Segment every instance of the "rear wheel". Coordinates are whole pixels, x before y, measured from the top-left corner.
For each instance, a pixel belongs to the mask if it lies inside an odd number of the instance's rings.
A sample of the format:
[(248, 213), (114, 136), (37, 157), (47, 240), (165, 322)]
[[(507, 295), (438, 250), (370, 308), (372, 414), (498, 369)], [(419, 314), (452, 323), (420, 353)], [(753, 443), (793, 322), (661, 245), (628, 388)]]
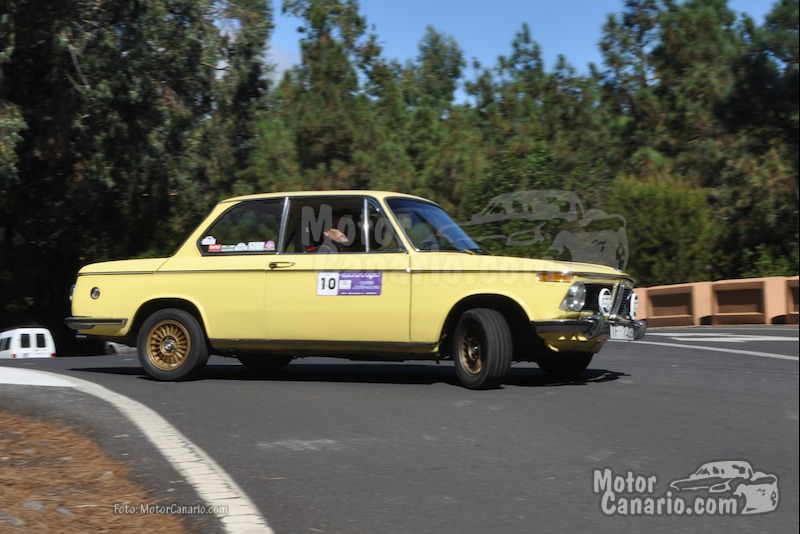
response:
[(503, 315), (495, 310), (483, 308), (475, 308), (464, 313), (455, 329), (453, 343), (453, 357), (457, 376), (464, 386), (471, 389), (488, 389), (497, 387), (504, 382), (512, 361), (513, 346), (511, 332)]
[(258, 355), (246, 354), (248, 355), (240, 355), (236, 357), (243, 365), (252, 370), (264, 372), (276, 371), (284, 367), (290, 363), (293, 358), (292, 356), (276, 355), (272, 354)]
[(209, 355), (204, 333), (197, 319), (189, 313), (180, 309), (164, 309), (153, 313), (144, 323), (139, 331), (137, 347), (140, 364), (150, 376), (162, 381), (175, 381), (191, 377), (199, 372), (206, 365)]
[(552, 376), (560, 378), (572, 378), (582, 373), (589, 365), (594, 355), (593, 353), (577, 352), (557, 352), (549, 351), (539, 356), (537, 362), (540, 368)]

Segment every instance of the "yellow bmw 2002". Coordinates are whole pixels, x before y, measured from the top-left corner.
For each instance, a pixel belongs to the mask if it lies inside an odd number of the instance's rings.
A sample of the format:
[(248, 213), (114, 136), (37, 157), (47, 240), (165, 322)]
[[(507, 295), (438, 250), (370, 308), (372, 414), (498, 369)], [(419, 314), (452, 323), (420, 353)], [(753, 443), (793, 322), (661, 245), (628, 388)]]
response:
[(438, 204), (412, 195), (378, 191), (336, 191), (257, 194), (223, 200), (170, 258), (113, 261), (87, 265), (79, 271), (72, 295), (72, 315), (65, 322), (77, 332), (137, 347), (139, 360), (145, 371), (156, 380), (173, 381), (197, 376), (211, 354), (236, 357), (248, 368), (264, 371), (281, 368), (297, 357), (326, 356), (375, 361), (452, 360), (460, 382), (471, 389), (495, 388), (504, 382), (512, 362), (533, 361), (548, 373), (567, 378), (581, 373), (608, 339), (633, 341), (645, 335), (646, 323), (635, 319), (637, 305), (631, 277), (615, 269), (596, 265), (486, 255)]

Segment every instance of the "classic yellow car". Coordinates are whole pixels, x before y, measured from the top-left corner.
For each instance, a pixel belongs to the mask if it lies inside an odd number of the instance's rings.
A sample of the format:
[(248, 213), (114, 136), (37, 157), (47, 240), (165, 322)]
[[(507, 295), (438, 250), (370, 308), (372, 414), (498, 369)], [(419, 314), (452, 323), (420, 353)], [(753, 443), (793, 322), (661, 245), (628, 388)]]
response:
[(582, 372), (608, 339), (633, 341), (645, 335), (646, 323), (635, 319), (637, 305), (631, 277), (605, 266), (486, 255), (439, 205), (416, 196), (382, 191), (338, 191), (258, 194), (223, 200), (173, 255), (167, 258), (113, 261), (87, 265), (80, 270), (72, 294), (72, 316), (64, 321), (77, 332), (137, 347), (141, 366), (155, 379), (171, 381), (197, 376), (211, 354), (236, 357), (249, 368), (264, 371), (281, 368), (298, 356), (328, 356), (362, 360), (452, 360), (459, 380), (467, 388), (484, 389), (502, 385), (513, 362), (532, 361), (551, 374), (569, 378)]

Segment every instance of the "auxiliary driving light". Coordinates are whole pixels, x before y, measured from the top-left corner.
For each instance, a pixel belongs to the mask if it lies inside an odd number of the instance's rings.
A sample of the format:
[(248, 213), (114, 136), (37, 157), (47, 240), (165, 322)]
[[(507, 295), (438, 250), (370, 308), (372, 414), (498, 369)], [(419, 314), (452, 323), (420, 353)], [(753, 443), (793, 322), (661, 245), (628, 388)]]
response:
[(635, 292), (632, 291), (629, 297), (628, 310), (629, 308), (629, 315), (631, 319), (635, 319), (638, 312), (638, 298)]

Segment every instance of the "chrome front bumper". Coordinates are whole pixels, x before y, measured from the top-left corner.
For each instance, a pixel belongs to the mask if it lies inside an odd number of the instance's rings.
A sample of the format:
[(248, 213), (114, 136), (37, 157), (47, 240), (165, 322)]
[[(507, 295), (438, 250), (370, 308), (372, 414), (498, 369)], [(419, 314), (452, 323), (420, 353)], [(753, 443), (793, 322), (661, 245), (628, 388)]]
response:
[(531, 324), (537, 333), (548, 334), (566, 334), (581, 335), (590, 339), (606, 334), (610, 334), (613, 328), (631, 328), (633, 332), (632, 341), (641, 339), (645, 334), (647, 323), (642, 320), (630, 320), (619, 318), (606, 318), (600, 315), (593, 315), (579, 319), (537, 322)]

